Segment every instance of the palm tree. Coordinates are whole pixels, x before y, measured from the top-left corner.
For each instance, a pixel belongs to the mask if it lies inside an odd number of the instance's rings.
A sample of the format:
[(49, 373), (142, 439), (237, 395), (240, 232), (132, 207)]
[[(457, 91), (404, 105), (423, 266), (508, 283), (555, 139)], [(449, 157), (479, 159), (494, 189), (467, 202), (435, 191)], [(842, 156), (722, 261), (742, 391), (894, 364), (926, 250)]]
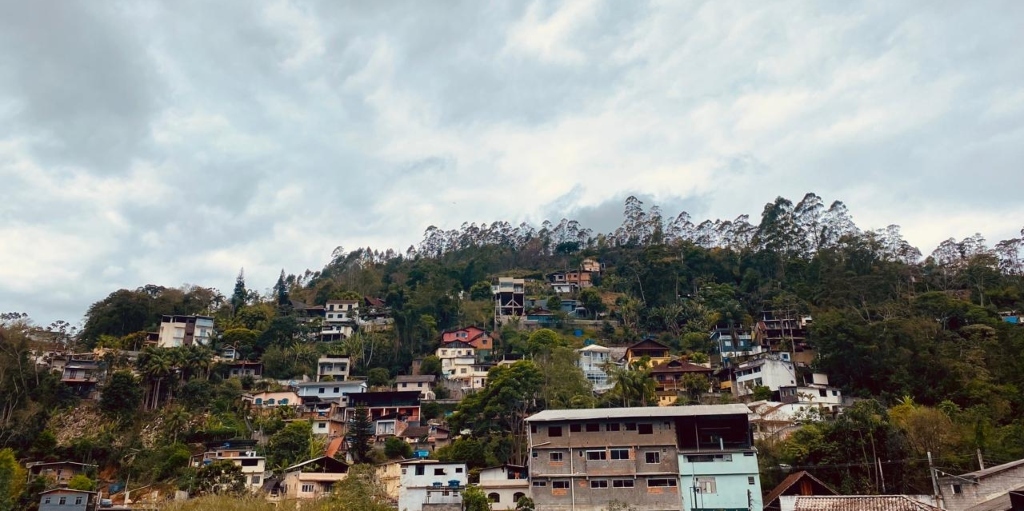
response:
[(146, 348), (140, 355), (138, 361), (138, 366), (141, 373), (151, 382), (152, 386), (151, 399), (147, 400), (147, 408), (154, 409), (159, 405), (159, 400), (162, 380), (171, 374), (173, 368), (173, 364), (171, 358), (166, 350), (155, 348)]

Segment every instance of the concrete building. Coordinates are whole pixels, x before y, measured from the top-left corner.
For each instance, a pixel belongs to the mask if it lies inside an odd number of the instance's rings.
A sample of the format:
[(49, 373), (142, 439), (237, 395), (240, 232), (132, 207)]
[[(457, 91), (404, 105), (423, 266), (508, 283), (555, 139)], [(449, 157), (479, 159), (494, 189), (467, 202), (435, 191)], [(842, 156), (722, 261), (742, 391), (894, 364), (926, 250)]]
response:
[(397, 375), (395, 381), (395, 391), (409, 391), (414, 390), (420, 392), (420, 400), (430, 400), (434, 399), (434, 395), (433, 387), (436, 381), (436, 376), (432, 374), (430, 375)]
[(505, 464), (501, 466), (486, 468), (479, 472), (479, 487), (487, 496), (491, 504), (492, 511), (515, 510), (517, 501), (522, 497), (530, 495), (530, 490), (527, 469), (522, 466)]
[(279, 392), (266, 392), (247, 394), (243, 394), (242, 399), (250, 408), (257, 409), (262, 409), (275, 408), (284, 406), (297, 407), (301, 405), (301, 399), (298, 394), (292, 391), (281, 391)]
[(66, 488), (58, 488), (40, 492), (39, 511), (93, 511), (98, 509), (98, 499), (97, 492), (77, 490)]
[(620, 500), (640, 511), (691, 509), (761, 509), (757, 459), (747, 424), (748, 410), (743, 404), (707, 406), (649, 407), (583, 410), (547, 410), (529, 417), (530, 476), (532, 496), (538, 509), (585, 511), (598, 511), (606, 508), (609, 500)]
[(606, 369), (611, 365), (616, 365), (611, 361), (610, 354), (611, 350), (606, 347), (595, 344), (576, 350), (579, 357), (577, 364), (580, 368), (589, 382), (592, 384), (595, 392), (603, 392), (611, 389), (614, 385), (609, 382), (609, 376)]
[(403, 511), (420, 511), (439, 508), (461, 510), (462, 494), (466, 487), (468, 480), (468, 473), (465, 463), (442, 463), (435, 460), (413, 460), (402, 462), (400, 483), (398, 493), (398, 510)]
[(158, 335), (157, 346), (161, 348), (188, 346), (195, 344), (207, 346), (214, 334), (214, 318), (206, 316), (188, 316), (166, 315), (161, 317), (161, 323)]
[(351, 421), (354, 417), (355, 409), (361, 406), (366, 408), (370, 419), (374, 425), (374, 433), (378, 440), (391, 436), (398, 436), (411, 424), (419, 425), (420, 418), (419, 391), (385, 391), (360, 393), (351, 395), (349, 399), (349, 405), (346, 410), (346, 420)]
[(318, 367), (316, 381), (319, 382), (329, 377), (333, 381), (345, 381), (349, 378), (351, 366), (351, 361), (350, 357), (342, 355), (325, 355), (318, 358)]
[(264, 487), (269, 496), (269, 500), (277, 502), (291, 500), (314, 500), (330, 494), (334, 485), (347, 477), (349, 466), (343, 462), (327, 456), (322, 456), (283, 469), (281, 477), (270, 480)]
[(344, 339), (352, 335), (356, 330), (361, 300), (327, 300), (325, 307), (325, 314), (321, 324), (321, 340), (326, 342)]
[(496, 285), (492, 286), (492, 292), (495, 304), (494, 317), (496, 327), (509, 321), (523, 316), (525, 312), (525, 279), (519, 279), (507, 277), (501, 277)]
[(57, 462), (42, 462), (30, 463), (26, 466), (30, 479), (38, 477), (42, 477), (53, 480), (58, 486), (66, 486), (74, 476), (96, 470), (97, 466), (93, 465), (69, 461), (59, 461)]
[(748, 330), (743, 328), (732, 328), (718, 327), (711, 331), (710, 338), (713, 349), (712, 355), (719, 355), (723, 362), (729, 361), (762, 353), (762, 346), (754, 341), (752, 333)]
[(266, 473), (266, 462), (265, 457), (256, 455), (256, 440), (249, 440), (238, 439), (228, 441), (207, 443), (207, 452), (192, 457), (191, 466), (198, 468), (219, 461), (229, 461), (235, 465), (241, 467), (241, 472), (245, 479), (246, 488), (253, 492), (257, 491), (262, 487)]
[(1010, 509), (1007, 507), (983, 507), (982, 504), (991, 503), (997, 503), (996, 499), (1009, 501), (1009, 492), (1014, 491), (1021, 491), (1024, 486), (1024, 459), (1011, 462), (964, 474), (954, 475), (940, 472), (938, 482), (943, 508), (949, 511), (962, 511), (978, 509)]
[(226, 364), (228, 378), (240, 378), (249, 377), (257, 379), (262, 378), (263, 364), (255, 361), (234, 361)]
[(788, 353), (771, 353), (763, 354), (760, 358), (742, 363), (737, 366), (733, 374), (735, 385), (733, 385), (734, 394), (741, 396), (752, 394), (755, 387), (762, 386), (766, 387), (773, 391), (777, 391), (784, 386), (795, 386), (797, 382), (796, 374), (794, 365), (790, 358)]
[(342, 406), (347, 406), (348, 400), (348, 396), (352, 394), (366, 392), (367, 388), (366, 382), (362, 381), (342, 381), (340, 382), (302, 382), (295, 385), (298, 395), (305, 401), (309, 398), (318, 398), (321, 400), (327, 400), (340, 398)]

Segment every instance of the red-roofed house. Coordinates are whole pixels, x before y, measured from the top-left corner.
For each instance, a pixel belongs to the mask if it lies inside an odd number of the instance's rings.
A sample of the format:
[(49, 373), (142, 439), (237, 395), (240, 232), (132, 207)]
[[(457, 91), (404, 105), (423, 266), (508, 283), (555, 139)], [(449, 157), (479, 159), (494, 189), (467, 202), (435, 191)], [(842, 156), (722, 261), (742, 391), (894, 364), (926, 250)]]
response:
[(442, 346), (453, 342), (460, 341), (470, 345), (474, 348), (477, 356), (477, 360), (485, 360), (489, 359), (494, 348), (494, 340), (490, 333), (480, 327), (472, 326), (454, 330), (450, 330), (442, 332)]

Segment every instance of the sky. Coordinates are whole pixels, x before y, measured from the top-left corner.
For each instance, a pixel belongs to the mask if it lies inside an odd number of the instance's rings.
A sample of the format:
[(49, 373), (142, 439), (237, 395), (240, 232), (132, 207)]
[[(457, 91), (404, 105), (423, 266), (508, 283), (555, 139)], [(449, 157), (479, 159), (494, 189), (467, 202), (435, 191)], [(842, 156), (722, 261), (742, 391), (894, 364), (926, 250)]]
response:
[(617, 227), (625, 197), (634, 194), (672, 216), (685, 209), (695, 218), (758, 217), (765, 204), (782, 195), (796, 202), (808, 191), (846, 203), (861, 229), (901, 224), (905, 237), (927, 255), (943, 239), (981, 233), (992, 243), (1018, 235), (1024, 223), (1024, 1), (762, 2), (751, 1), (380, 1), (183, 1), (83, 2), (0, 0), (0, 233), (0, 311), (26, 312), (38, 323), (80, 320), (89, 305), (116, 290), (149, 284), (213, 286), (228, 294), (241, 267), (251, 288), (268, 289), (279, 274), (321, 269), (337, 246), (407, 249), (431, 225), (449, 229), (470, 222), (577, 219), (600, 232)]

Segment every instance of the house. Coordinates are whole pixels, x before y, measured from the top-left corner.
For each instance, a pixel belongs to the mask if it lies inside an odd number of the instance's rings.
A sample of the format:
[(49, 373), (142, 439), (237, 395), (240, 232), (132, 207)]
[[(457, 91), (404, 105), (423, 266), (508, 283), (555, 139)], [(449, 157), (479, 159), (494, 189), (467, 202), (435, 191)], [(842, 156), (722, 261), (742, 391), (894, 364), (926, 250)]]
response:
[(807, 327), (813, 322), (810, 316), (801, 317), (793, 311), (763, 311), (760, 319), (755, 325), (752, 335), (753, 342), (760, 345), (763, 351), (782, 352), (791, 352), (796, 359), (799, 352), (803, 358), (796, 361), (807, 363), (813, 362), (813, 354), (807, 341)]
[(302, 382), (295, 385), (298, 395), (306, 402), (306, 398), (318, 398), (321, 400), (326, 400), (340, 398), (342, 406), (347, 405), (349, 395), (368, 391), (366, 381), (341, 381), (339, 382)]
[(577, 363), (587, 379), (592, 385), (595, 392), (603, 392), (611, 389), (614, 385), (609, 382), (608, 370), (616, 364), (611, 361), (610, 354), (611, 350), (606, 347), (594, 344), (575, 350), (579, 357)]
[(292, 420), (310, 421), (313, 434), (331, 439), (342, 436), (346, 432), (347, 422), (345, 415), (346, 406), (343, 402), (348, 398), (338, 398), (322, 399), (315, 397), (303, 398), (298, 418)]
[(833, 496), (839, 494), (826, 484), (806, 471), (799, 471), (789, 475), (766, 496), (764, 508), (765, 511), (781, 511), (779, 499), (783, 496), (792, 496), (796, 495), (803, 496)]
[(361, 300), (327, 300), (325, 307), (325, 315), (321, 323), (321, 332), (320, 339), (326, 342), (342, 340), (351, 336), (356, 330)]
[(66, 488), (57, 488), (44, 491), (40, 493), (39, 511), (94, 511), (98, 509), (98, 492), (78, 490)]
[(281, 475), (270, 480), (263, 488), (269, 495), (271, 501), (300, 500), (313, 500), (330, 494), (335, 484), (345, 479), (348, 473), (349, 466), (343, 462), (327, 456), (322, 456), (293, 465), (282, 470)]
[(393, 507), (397, 506), (402, 478), (402, 463), (412, 460), (400, 460), (390, 460), (376, 466), (375, 472), (378, 480), (382, 486), (385, 494)]
[(227, 441), (211, 442), (206, 443), (207, 451), (201, 454), (192, 456), (190, 466), (197, 468), (207, 465), (217, 461), (229, 461), (235, 465), (241, 467), (241, 472), (245, 479), (245, 487), (251, 491), (257, 491), (262, 487), (266, 473), (266, 462), (265, 457), (256, 455), (256, 440), (235, 439)]
[(492, 286), (492, 293), (494, 300), (494, 313), (495, 325), (500, 325), (520, 317), (525, 313), (525, 279), (519, 279), (507, 277), (500, 277), (497, 284)]
[[(816, 420), (824, 418), (833, 418), (842, 412), (843, 404), (843, 397), (840, 388), (830, 386), (826, 384), (817, 384), (779, 387), (779, 401), (789, 406), (789, 412), (795, 420)], [(815, 377), (819, 377), (827, 379), (824, 375), (815, 374)]]
[(587, 258), (582, 261), (580, 265), (580, 269), (585, 272), (588, 272), (592, 274), (597, 274), (601, 273), (602, 269), (601, 264), (597, 261), (591, 258)]
[(797, 379), (794, 365), (790, 358), (788, 353), (764, 353), (760, 358), (744, 362), (735, 367), (733, 374), (734, 382), (733, 391), (736, 396), (745, 396), (753, 393), (755, 387), (761, 386), (766, 387), (773, 391), (778, 391), (780, 387), (796, 385)]
[(345, 355), (326, 355), (319, 357), (316, 381), (319, 382), (328, 380), (335, 381), (345, 381), (349, 379), (351, 364), (351, 358)]
[(533, 499), (538, 509), (573, 509), (581, 511), (598, 511), (606, 508), (608, 501), (614, 499), (626, 502), (639, 511), (679, 509), (761, 509), (761, 496), (756, 454), (749, 431), (748, 410), (743, 404), (667, 407), (645, 407), (581, 410), (545, 410), (528, 418), (530, 459), (529, 472)]
[(651, 369), (651, 376), (656, 380), (656, 392), (659, 397), (659, 406), (670, 406), (675, 404), (679, 392), (693, 390), (687, 388), (683, 380), (686, 375), (698, 375), (706, 384), (700, 392), (704, 393), (710, 390), (711, 384), (710, 376), (713, 371), (710, 367), (694, 364), (682, 359), (672, 359), (655, 365)]
[(402, 511), (421, 511), (439, 506), (457, 506), (461, 508), (462, 494), (468, 483), (468, 472), (465, 463), (444, 463), (433, 460), (409, 460), (400, 463), (401, 471), (398, 493), (398, 509)]
[(490, 333), (483, 329), (475, 326), (442, 332), (441, 342), (442, 346), (457, 341), (469, 344), (475, 351), (478, 361), (489, 360), (494, 349), (494, 340)]
[(475, 355), (475, 349), (467, 343), (460, 341), (453, 341), (443, 345), (434, 352), (441, 362), (443, 376), (448, 380), (457, 382), (464, 389), (480, 389), (485, 385), (489, 367), (479, 364)]
[(551, 283), (550, 285), (553, 292), (557, 294), (573, 294), (579, 291), (579, 286), (574, 283)]
[(530, 494), (528, 470), (522, 466), (506, 464), (482, 469), (479, 474), (479, 487), (487, 496), (491, 504), (492, 511), (514, 510), (519, 499)]
[(722, 363), (727, 363), (739, 357), (745, 357), (758, 354), (762, 352), (762, 346), (754, 341), (752, 333), (748, 330), (741, 327), (717, 327), (710, 332), (710, 339), (712, 346), (712, 354), (721, 357)]
[(845, 496), (795, 496), (780, 496), (781, 511), (935, 511), (940, 511), (940, 508), (927, 502), (928, 496), (888, 495), (875, 495), (867, 496), (863, 495)]
[(1023, 459), (960, 475), (941, 473), (938, 482), (943, 508), (949, 511), (963, 511), (983, 508), (982, 504), (999, 499), (1005, 499), (1011, 491), (1019, 491), (1024, 483), (1024, 459)]
[(361, 406), (366, 408), (370, 418), (374, 424), (374, 435), (380, 439), (389, 436), (398, 436), (411, 424), (419, 425), (420, 418), (419, 391), (385, 391), (383, 392), (369, 392), (351, 395), (346, 413), (347, 420), (352, 420), (356, 408)]
[(430, 400), (434, 399), (433, 387), (436, 380), (436, 375), (430, 375), (400, 375), (396, 376), (395, 385), (395, 390), (402, 391), (414, 390), (420, 392), (420, 400)]
[(98, 361), (89, 359), (73, 357), (64, 363), (61, 375), (61, 382), (72, 389), (78, 395), (84, 397), (93, 398), (97, 397), (96, 391), (100, 381), (101, 381), (105, 372)]
[(53, 480), (58, 486), (66, 486), (74, 476), (97, 470), (97, 465), (87, 464), (69, 461), (59, 461), (57, 462), (42, 462), (30, 463), (26, 466), (30, 480), (38, 477), (42, 477)]
[(269, 409), (286, 406), (297, 407), (301, 405), (301, 398), (293, 391), (280, 391), (278, 392), (267, 392), (243, 394), (242, 399), (252, 409)]
[(671, 360), (669, 347), (653, 339), (648, 338), (630, 346), (626, 350), (626, 359), (627, 365), (631, 365), (635, 361), (639, 360), (645, 357), (649, 358), (648, 367), (652, 367), (660, 363)]
[(207, 346), (214, 334), (214, 319), (208, 316), (184, 315), (165, 315), (161, 317), (161, 322), (158, 334), (157, 346), (161, 348), (188, 346), (195, 344)]
[(228, 378), (240, 378), (249, 377), (257, 379), (262, 378), (263, 364), (259, 362), (242, 360), (244, 361), (235, 361), (225, 364)]
[(559, 271), (547, 275), (547, 280), (552, 286), (561, 285), (569, 285), (573, 286), (577, 289), (587, 288), (593, 286), (592, 275), (589, 271), (571, 270), (569, 271)]

